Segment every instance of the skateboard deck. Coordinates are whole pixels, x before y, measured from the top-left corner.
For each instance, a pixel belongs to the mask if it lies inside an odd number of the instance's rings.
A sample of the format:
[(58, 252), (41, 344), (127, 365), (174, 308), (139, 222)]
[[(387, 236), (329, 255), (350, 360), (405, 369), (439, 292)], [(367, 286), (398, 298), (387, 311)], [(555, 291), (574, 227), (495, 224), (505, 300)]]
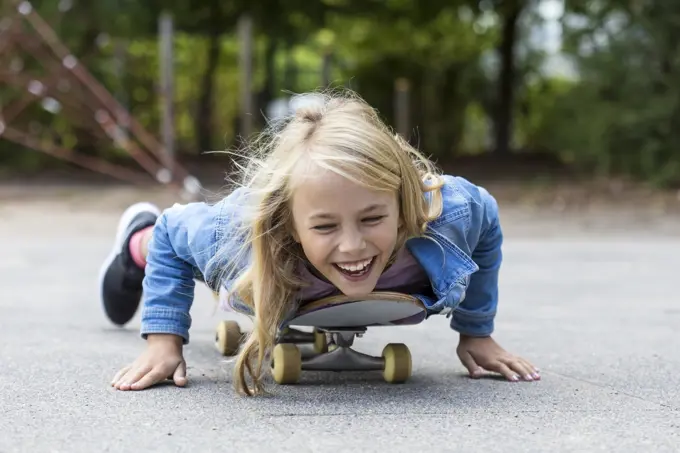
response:
[(423, 321), (426, 316), (426, 310), (423, 304), (417, 298), (399, 293), (387, 292), (375, 292), (361, 298), (354, 298), (342, 295), (329, 297), (306, 304), (299, 308), (296, 315), (286, 324), (305, 327), (330, 328), (343, 328), (404, 325), (417, 324)]

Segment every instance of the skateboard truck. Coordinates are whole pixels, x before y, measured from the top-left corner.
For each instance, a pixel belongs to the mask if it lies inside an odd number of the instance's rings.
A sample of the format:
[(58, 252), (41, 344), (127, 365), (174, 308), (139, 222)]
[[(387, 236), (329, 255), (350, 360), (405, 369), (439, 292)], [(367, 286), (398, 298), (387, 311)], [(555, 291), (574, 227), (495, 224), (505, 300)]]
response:
[[(303, 358), (298, 344), (289, 342), (289, 338), (296, 338), (299, 334), (289, 336), (285, 333), (280, 337), (272, 353), (272, 374), (275, 382), (279, 384), (293, 384), (298, 382), (302, 371), (382, 371), (384, 380), (389, 383), (404, 383), (411, 375), (411, 356), (406, 344), (387, 344), (383, 350), (381, 357), (375, 357), (356, 351), (352, 347), (355, 338), (364, 334), (367, 329), (362, 327), (342, 328), (335, 328), (325, 327), (321, 329), (315, 328), (310, 335), (314, 336), (315, 354)], [(325, 333), (329, 333), (333, 341), (328, 344)], [(304, 336), (305, 332), (299, 332)]]
[(385, 360), (381, 357), (375, 357), (356, 351), (351, 348), (355, 337), (361, 337), (366, 330), (365, 328), (362, 329), (323, 329), (332, 335), (332, 342), (329, 346), (328, 351), (303, 360), (301, 366), (302, 370), (327, 371), (383, 371)]

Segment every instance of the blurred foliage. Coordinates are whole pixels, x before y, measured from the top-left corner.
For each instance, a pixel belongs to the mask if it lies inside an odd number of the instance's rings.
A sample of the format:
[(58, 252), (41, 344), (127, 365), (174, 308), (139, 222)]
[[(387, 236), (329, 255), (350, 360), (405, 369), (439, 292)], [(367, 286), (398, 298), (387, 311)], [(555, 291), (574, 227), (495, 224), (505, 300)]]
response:
[[(233, 146), (238, 136), (240, 100), (239, 45), (236, 26), (242, 14), (249, 14), (254, 24), (254, 73), (252, 79), (256, 125), (262, 128), (268, 103), (289, 93), (313, 90), (323, 85), (322, 70), (325, 53), (331, 55), (330, 84), (352, 87), (374, 105), (391, 125), (395, 123), (394, 88), (396, 79), (405, 78), (410, 82), (411, 141), (443, 163), (458, 156), (502, 151), (504, 139), (513, 153), (536, 152), (554, 156), (585, 171), (632, 175), (662, 186), (680, 183), (680, 85), (680, 3), (639, 0), (580, 0), (567, 2), (561, 20), (563, 45), (559, 57), (573, 68), (574, 74), (545, 71), (549, 55), (535, 43), (536, 30), (543, 25), (539, 0), (433, 0), (426, 2), (414, 0), (256, 0), (171, 0), (142, 2), (126, 0), (73, 1), (70, 10), (60, 11), (67, 2), (41, 0), (32, 3), (88, 68), (152, 133), (160, 130), (158, 17), (164, 10), (172, 13), (175, 23), (175, 103), (177, 144), (181, 158), (192, 158), (204, 152)], [(106, 140), (87, 140), (87, 124), (63, 115), (50, 115), (34, 104), (25, 113), (25, 129), (48, 131), (63, 146), (118, 161), (125, 154), (108, 146)], [(54, 164), (54, 160), (0, 140), (0, 163), (20, 167)], [(16, 97), (12, 87), (0, 85), (0, 102), (5, 106)], [(509, 125), (511, 136), (503, 138), (501, 123)]]

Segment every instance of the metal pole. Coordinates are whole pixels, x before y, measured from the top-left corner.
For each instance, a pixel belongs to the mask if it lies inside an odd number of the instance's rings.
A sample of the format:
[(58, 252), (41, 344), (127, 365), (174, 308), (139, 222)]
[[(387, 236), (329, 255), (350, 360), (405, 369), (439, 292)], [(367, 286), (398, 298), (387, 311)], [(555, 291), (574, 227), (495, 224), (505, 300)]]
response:
[(398, 134), (402, 135), (403, 138), (408, 141), (410, 140), (410, 123), (409, 119), (410, 115), (409, 107), (410, 99), (410, 82), (405, 78), (400, 78), (395, 81), (394, 105), (396, 129)]
[[(114, 72), (119, 84), (117, 91), (117, 98), (120, 104), (127, 110), (129, 107), (129, 103), (124, 83), (126, 71), (126, 49), (128, 44), (126, 40), (120, 38), (115, 40), (114, 49)], [(129, 138), (129, 121), (126, 115), (121, 118), (117, 118), (120, 127), (126, 138)]]
[(169, 172), (168, 177), (171, 181), (174, 175), (175, 145), (174, 112), (174, 87), (173, 28), (173, 19), (171, 14), (164, 10), (159, 19), (159, 32), (160, 38), (159, 43), (160, 49), (160, 88), (162, 108), (162, 116), (161, 135), (166, 157), (165, 162), (166, 167)]
[(240, 46), (240, 65), (241, 79), (240, 83), (241, 93), (241, 134), (244, 139), (249, 137), (252, 132), (253, 118), (252, 77), (253, 66), (252, 57), (253, 50), (252, 35), (252, 30), (253, 26), (251, 17), (246, 13), (239, 18), (238, 25), (238, 31)]
[(330, 50), (326, 50), (323, 55), (322, 64), (322, 72), (321, 70), (322, 78), (322, 85), (327, 88), (331, 83), (332, 59), (332, 53)]

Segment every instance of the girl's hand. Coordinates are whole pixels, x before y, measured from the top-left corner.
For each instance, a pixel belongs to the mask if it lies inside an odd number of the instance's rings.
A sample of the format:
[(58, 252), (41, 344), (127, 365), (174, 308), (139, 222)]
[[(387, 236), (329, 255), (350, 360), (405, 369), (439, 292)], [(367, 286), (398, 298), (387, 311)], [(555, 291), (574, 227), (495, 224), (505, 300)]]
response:
[(468, 370), (472, 378), (478, 378), (482, 376), (485, 370), (496, 372), (501, 374), (511, 381), (518, 381), (521, 379), (528, 381), (540, 380), (539, 370), (525, 359), (513, 355), (507, 352), (490, 337), (484, 337), (480, 338), (461, 335), (459, 344), (457, 348), (457, 354), (463, 364)]
[(187, 384), (186, 371), (186, 364), (182, 355), (182, 338), (176, 335), (152, 334), (147, 337), (147, 349), (136, 361), (120, 370), (113, 379), (111, 385), (119, 390), (141, 390), (168, 379), (173, 379), (175, 385), (182, 387)]

